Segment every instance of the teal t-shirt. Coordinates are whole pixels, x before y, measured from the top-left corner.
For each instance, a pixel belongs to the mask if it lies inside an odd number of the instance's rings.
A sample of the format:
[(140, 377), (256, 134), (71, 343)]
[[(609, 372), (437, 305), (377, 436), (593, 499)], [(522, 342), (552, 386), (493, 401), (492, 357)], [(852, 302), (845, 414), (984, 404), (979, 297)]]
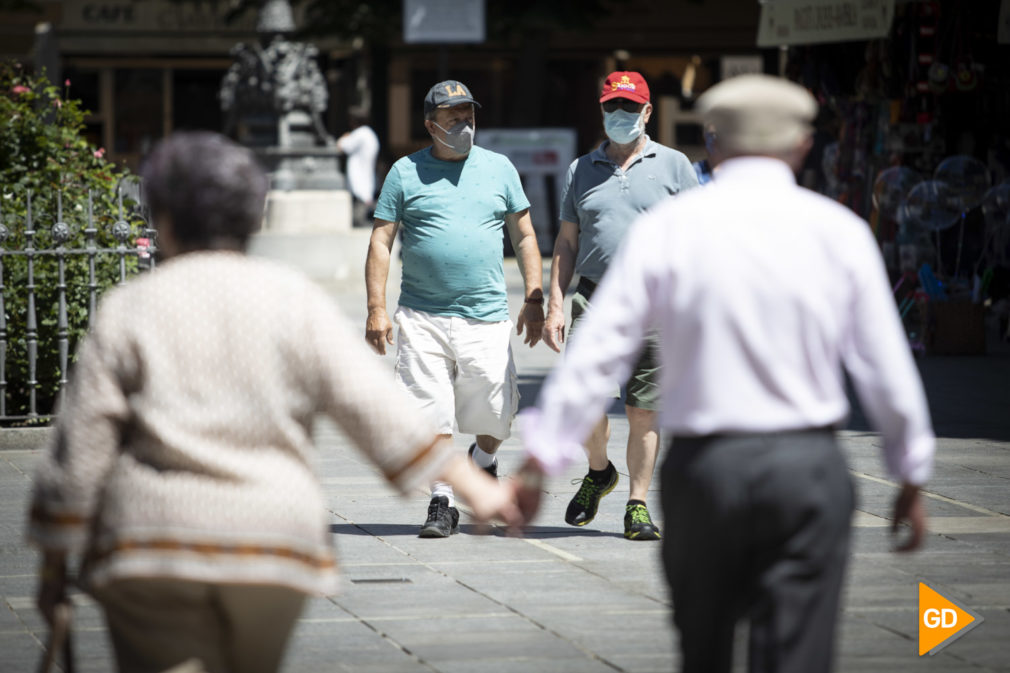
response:
[(428, 148), (399, 159), (386, 176), (374, 213), (375, 218), (400, 223), (402, 231), (402, 279), (399, 305), (439, 315), (454, 315), (490, 322), (509, 318), (503, 263), (503, 235), (505, 215), (529, 208), (517, 171), (505, 156), (474, 146), (465, 160), (456, 162), (436, 159)]

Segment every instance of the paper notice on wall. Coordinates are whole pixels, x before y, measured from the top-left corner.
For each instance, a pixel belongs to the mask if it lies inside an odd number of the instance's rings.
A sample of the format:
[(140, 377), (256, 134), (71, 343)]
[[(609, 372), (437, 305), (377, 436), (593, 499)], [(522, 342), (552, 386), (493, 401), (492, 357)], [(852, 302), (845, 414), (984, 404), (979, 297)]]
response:
[(763, 47), (866, 40), (887, 37), (893, 20), (895, 0), (770, 0), (762, 5), (756, 46)]

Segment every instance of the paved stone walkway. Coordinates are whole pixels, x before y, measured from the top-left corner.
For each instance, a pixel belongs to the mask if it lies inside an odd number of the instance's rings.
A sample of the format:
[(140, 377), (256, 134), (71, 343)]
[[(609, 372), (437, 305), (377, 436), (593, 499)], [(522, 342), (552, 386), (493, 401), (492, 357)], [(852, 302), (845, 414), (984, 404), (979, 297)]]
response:
[[(285, 667), (286, 672), (424, 673), (673, 671), (677, 668), (676, 641), (657, 543), (626, 542), (621, 535), (628, 478), (622, 449), (611, 456), (622, 477), (617, 489), (603, 501), (598, 518), (583, 530), (563, 524), (564, 507), (576, 490), (581, 467), (548, 483), (542, 512), (523, 539), (505, 537), (499, 530), (479, 531), (464, 518), (461, 534), (440, 541), (415, 537), (427, 510), (425, 493), (404, 500), (393, 493), (332, 425), (323, 423), (318, 427), (319, 464), (346, 584), (341, 596), (311, 600), (295, 632)], [(913, 555), (890, 554), (889, 511), (895, 488), (882, 469), (878, 436), (862, 428), (858, 413), (843, 440), (859, 492), (852, 561), (845, 593), (837, 671), (1010, 672), (1010, 354), (1003, 349), (984, 358), (937, 358), (921, 361), (941, 439), (936, 474), (926, 493), (933, 528), (924, 551)], [(0, 440), (0, 672), (31, 671), (38, 661), (46, 629), (33, 608), (35, 553), (23, 545), (23, 519), (40, 433), (5, 433)], [(924, 582), (982, 614), (986, 622), (934, 657), (917, 657), (917, 582)], [(78, 596), (75, 625), (79, 672), (113, 671), (100, 612), (83, 596)], [(514, 344), (525, 404), (530, 402), (556, 356), (543, 345), (531, 351), (517, 339)], [(334, 285), (334, 295), (353, 320), (364, 320), (364, 297), (359, 287)], [(517, 438), (505, 442), (499, 458), (504, 475), (517, 468), (523, 455)], [(622, 447), (628, 426), (619, 413), (612, 417), (612, 447)], [(513, 308), (522, 300), (517, 271), (508, 269)], [(739, 633), (736, 669), (741, 670), (745, 633)], [(655, 517), (659, 512), (657, 490), (648, 499)], [(470, 440), (458, 439), (461, 452)]]

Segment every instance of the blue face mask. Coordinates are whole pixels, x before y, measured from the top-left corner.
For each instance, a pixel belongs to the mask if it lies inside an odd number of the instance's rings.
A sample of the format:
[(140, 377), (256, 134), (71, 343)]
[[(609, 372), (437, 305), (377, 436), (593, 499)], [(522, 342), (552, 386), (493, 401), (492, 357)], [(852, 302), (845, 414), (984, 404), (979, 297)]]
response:
[(614, 143), (623, 145), (632, 142), (644, 132), (644, 119), (642, 113), (632, 113), (619, 109), (612, 112), (604, 112), (604, 129), (607, 136)]

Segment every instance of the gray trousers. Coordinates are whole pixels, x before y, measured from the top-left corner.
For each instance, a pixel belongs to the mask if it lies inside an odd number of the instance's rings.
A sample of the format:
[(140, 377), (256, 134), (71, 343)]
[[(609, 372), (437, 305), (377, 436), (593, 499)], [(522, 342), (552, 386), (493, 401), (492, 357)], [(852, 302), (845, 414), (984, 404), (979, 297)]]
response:
[(832, 431), (812, 431), (674, 439), (661, 470), (662, 497), (666, 530), (663, 543), (664, 567), (672, 590), (675, 624), (679, 632), (684, 673), (727, 673), (731, 670), (734, 628), (738, 619), (750, 620), (749, 669), (752, 673), (823, 673), (831, 670), (839, 597), (847, 558), (851, 516), (854, 506), (852, 482)]

